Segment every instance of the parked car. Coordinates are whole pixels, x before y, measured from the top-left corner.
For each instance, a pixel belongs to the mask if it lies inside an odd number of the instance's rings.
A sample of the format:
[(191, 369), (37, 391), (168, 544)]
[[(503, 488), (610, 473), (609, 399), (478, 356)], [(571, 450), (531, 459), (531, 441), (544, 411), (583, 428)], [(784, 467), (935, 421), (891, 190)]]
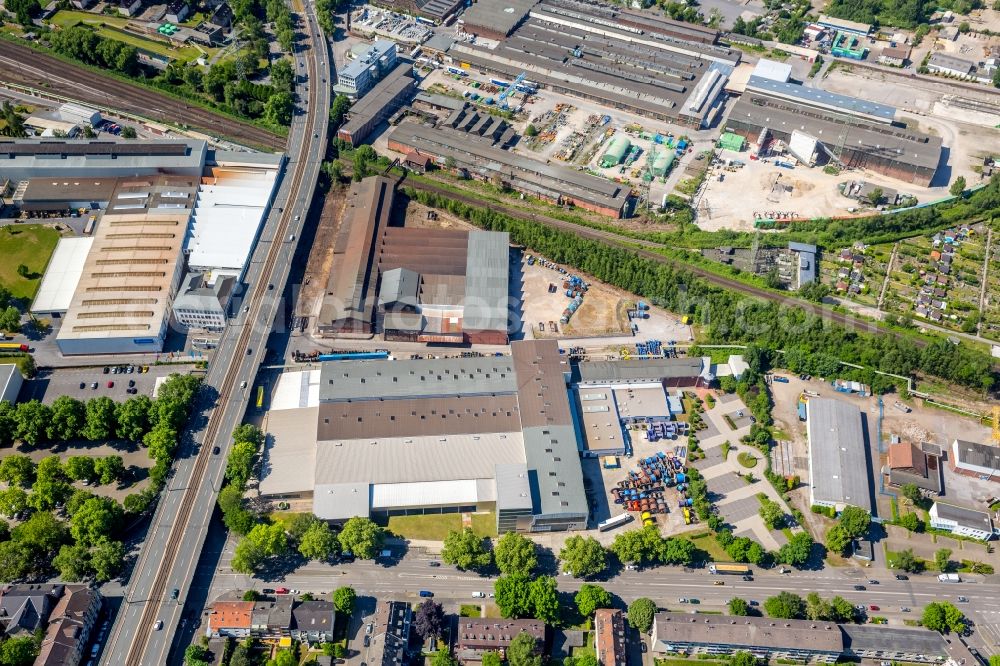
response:
[(436, 561), (431, 561), (427, 564), (431, 567), (438, 567), (440, 566), (440, 562)]
[(91, 387), (91, 389), (97, 389), (98, 387), (98, 383), (96, 382), (92, 382)]
[(109, 374), (110, 370), (110, 368), (109, 366), (105, 366), (103, 369), (103, 373), (105, 374)]
[(487, 595), (483, 592), (479, 591), (472, 593), (472, 597), (475, 598), (485, 598), (486, 596)]
[(163, 624), (162, 620), (157, 620), (155, 624), (154, 625), (154, 630), (158, 631), (162, 629), (163, 625)]
[(108, 381), (107, 384), (107, 388), (113, 388), (114, 386), (114, 381)]
[(263, 588), (261, 593), (268, 594), (272, 594), (276, 591), (272, 588)]
[(421, 597), (430, 598), (434, 596), (433, 592), (432, 592), (428, 590), (420, 590), (419, 592), (419, 596)]
[(212, 451), (213, 455), (218, 455), (221, 451), (221, 450), (219, 446), (214, 446)]
[(871, 611), (879, 611), (880, 609), (880, 607), (876, 605), (869, 605), (868, 609)]
[(905, 581), (909, 580), (908, 576), (904, 574), (896, 574), (895, 577), (896, 580)]
[(288, 594), (289, 592), (288, 588), (283, 587), (279, 587), (274, 590), (275, 595), (276, 594)]
[(84, 382), (80, 382), (79, 388), (81, 389), (85, 389), (86, 387), (86, 383)]

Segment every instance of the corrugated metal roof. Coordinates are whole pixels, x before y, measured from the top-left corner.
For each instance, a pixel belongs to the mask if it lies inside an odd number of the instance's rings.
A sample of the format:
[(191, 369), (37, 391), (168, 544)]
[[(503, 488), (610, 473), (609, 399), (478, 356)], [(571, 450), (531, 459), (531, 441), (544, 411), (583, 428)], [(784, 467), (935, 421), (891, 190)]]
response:
[(324, 402), (329, 402), (376, 397), (383, 399), (441, 396), (484, 395), (515, 393), (514, 362), (510, 356), (439, 359), (417, 359), (386, 361), (366, 361), (323, 363), (321, 370), (320, 399)]
[(280, 375), (275, 389), (270, 400), (270, 408), (271, 412), (279, 410), (296, 409), (308, 407), (317, 407), (319, 403), (319, 389), (320, 373), (318, 369), (303, 371), (287, 372)]
[(574, 371), (574, 381), (584, 383), (608, 383), (641, 381), (658, 382), (664, 379), (685, 378), (697, 378), (707, 369), (703, 358), (683, 357), (681, 358), (663, 358), (581, 362), (576, 365)]
[(385, 484), (372, 485), (371, 508), (375, 510), (396, 508), (459, 505), (472, 505), (484, 502), (495, 502), (496, 494), (493, 480), (489, 479), (487, 484), (475, 479)]
[(492, 396), (488, 401), (479, 396), (444, 397), (385, 400), (367, 400), (321, 404), (319, 411), (318, 439), (322, 441), (367, 438), (436, 436), (509, 432), (518, 431), (520, 426), (517, 398), (514, 394)]
[(891, 123), (895, 116), (896, 109), (890, 106), (858, 98), (791, 83), (773, 80), (759, 76), (751, 76), (747, 88), (764, 93), (792, 98), (806, 105), (813, 105), (852, 115), (863, 115), (878, 119), (882, 122)]
[(809, 443), (810, 469), (810, 479), (813, 497), (818, 501), (852, 505), (871, 511), (871, 500), (869, 482), (871, 473), (867, 462), (860, 410), (852, 404), (841, 400), (826, 398), (811, 398), (807, 404), (807, 427)]
[(260, 493), (268, 495), (308, 492), (314, 488), (313, 475), (308, 472), (315, 467), (317, 456), (316, 436), (318, 407), (302, 409), (286, 409), (269, 412), (263, 426), (269, 436), (266, 440), (261, 466)]
[(313, 496), (313, 513), (319, 518), (325, 520), (344, 520), (354, 517), (368, 517), (370, 513), (370, 484), (366, 482), (356, 482), (358, 483), (317, 484)]
[[(315, 484), (357, 483), (363, 480), (370, 483), (403, 483), (491, 478), (497, 464), (523, 463), (525, 459), (524, 441), (520, 432), (473, 435), (373, 438), (319, 442), (315, 467)], [(296, 466), (296, 473), (301, 474), (304, 467), (300, 464)]]
[(69, 308), (74, 293), (83, 273), (85, 263), (94, 241), (94, 237), (72, 237), (59, 239), (55, 250), (47, 267), (43, 278), (31, 306), (31, 312), (64, 312)]
[(497, 510), (530, 511), (532, 507), (531, 488), (529, 473), (526, 465), (522, 463), (514, 464), (498, 464), (495, 468), (496, 502)]
[(403, 268), (396, 268), (383, 273), (379, 293), (379, 298), (383, 306), (395, 304), (417, 307), (417, 293), (421, 276), (411, 270)]
[(466, 271), (464, 322), (464, 329), (468, 331), (480, 331), (485, 330), (506, 332), (508, 328), (509, 234), (505, 232), (490, 232), (474, 230), (469, 233)]

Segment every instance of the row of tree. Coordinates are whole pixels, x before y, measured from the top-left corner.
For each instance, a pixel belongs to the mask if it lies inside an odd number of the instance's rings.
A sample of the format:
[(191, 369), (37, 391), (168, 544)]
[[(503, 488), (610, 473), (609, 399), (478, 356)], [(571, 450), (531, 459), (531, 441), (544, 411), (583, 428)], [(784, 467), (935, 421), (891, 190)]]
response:
[[(885, 372), (907, 376), (919, 371), (959, 384), (983, 390), (992, 390), (1000, 379), (988, 355), (965, 346), (956, 346), (944, 340), (935, 340), (922, 349), (916, 340), (907, 336), (861, 333), (794, 307), (744, 297), (734, 292), (716, 287), (683, 268), (635, 255), (630, 249), (579, 237), (569, 232), (510, 217), (494, 210), (476, 207), (433, 193), (407, 188), (407, 194), (424, 204), (449, 211), (487, 230), (508, 231), (515, 243), (522, 244), (559, 263), (576, 268), (612, 285), (649, 299), (655, 304), (677, 313), (690, 315), (705, 328), (707, 344), (744, 344), (752, 342), (763, 348), (784, 350), (804, 360), (814, 359), (851, 362)], [(1000, 188), (1000, 179), (995, 179), (982, 191)], [(1000, 193), (996, 193), (996, 208), (1000, 212)]]

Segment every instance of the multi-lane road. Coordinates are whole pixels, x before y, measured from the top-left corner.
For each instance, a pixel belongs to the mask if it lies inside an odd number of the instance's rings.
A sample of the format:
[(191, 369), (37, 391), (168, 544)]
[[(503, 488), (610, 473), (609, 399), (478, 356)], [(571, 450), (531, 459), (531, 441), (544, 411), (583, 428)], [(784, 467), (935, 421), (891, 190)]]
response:
[(102, 654), (101, 663), (110, 666), (142, 666), (167, 663), (189, 586), (205, 539), (219, 488), (222, 484), (231, 431), (242, 421), (257, 370), (266, 355), (267, 341), (277, 317), (282, 316), (282, 297), (298, 239), (313, 196), (327, 142), (328, 111), (330, 104), (330, 60), (328, 43), (320, 31), (312, 7), (307, 4), (303, 23), (304, 35), (296, 47), (294, 58), (298, 77), (297, 104), (289, 134), (285, 174), (244, 278), (245, 294), (213, 358), (199, 406), (204, 409), (202, 422), (189, 432), (181, 445), (180, 455), (140, 551), (116, 621)]
[[(827, 599), (840, 595), (855, 605), (876, 606), (878, 611), (865, 610), (868, 614), (887, 617), (894, 624), (919, 617), (923, 607), (933, 601), (950, 601), (960, 607), (977, 625), (971, 643), (987, 654), (1000, 653), (1000, 585), (975, 576), (958, 584), (939, 583), (933, 574), (914, 575), (904, 581), (896, 580), (892, 572), (865, 568), (829, 568), (819, 571), (794, 571), (786, 575), (770, 570), (755, 571), (754, 581), (745, 582), (739, 577), (710, 575), (706, 569), (685, 569), (677, 567), (659, 567), (643, 571), (623, 571), (606, 580), (597, 581), (626, 604), (640, 597), (651, 597), (660, 607), (675, 610), (723, 610), (730, 599), (736, 596), (763, 604), (765, 599), (782, 591), (790, 591), (803, 595), (814, 591)], [(419, 590), (429, 590), (444, 604), (471, 603), (475, 592), (491, 593), (495, 579), (466, 572), (444, 565), (433, 567), (428, 563), (439, 559), (418, 550), (385, 564), (367, 561), (333, 565), (310, 562), (277, 582), (268, 582), (233, 572), (229, 565), (233, 544), (230, 540), (207, 577), (215, 575), (207, 597), (212, 600), (227, 592), (282, 586), (303, 592), (327, 593), (341, 586), (352, 586), (360, 596), (417, 600)], [(559, 591), (573, 593), (585, 582), (568, 576), (558, 576)], [(681, 598), (698, 600), (697, 604), (680, 602)], [(723, 580), (725, 585), (714, 585), (716, 580)], [(862, 584), (866, 590), (853, 589)]]

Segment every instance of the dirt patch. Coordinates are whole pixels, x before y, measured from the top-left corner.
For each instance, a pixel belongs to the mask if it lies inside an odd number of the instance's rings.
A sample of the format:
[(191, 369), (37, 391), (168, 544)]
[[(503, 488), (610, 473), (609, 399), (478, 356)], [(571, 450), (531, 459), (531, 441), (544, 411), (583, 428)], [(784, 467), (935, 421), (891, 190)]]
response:
[(295, 311), (296, 316), (318, 316), (327, 281), (332, 267), (336, 235), (338, 231), (345, 201), (345, 188), (333, 187), (328, 193), (324, 201), (316, 231), (311, 247)]
[(472, 230), (476, 227), (462, 219), (440, 209), (432, 208), (412, 200), (406, 204), (405, 210), (395, 216), (398, 221), (401, 216), (402, 225), (406, 227), (417, 228)]
[[(564, 311), (573, 299), (566, 296), (564, 281), (568, 278), (556, 270), (545, 267), (537, 262), (533, 266), (523, 265), (524, 318), (534, 338), (592, 337), (629, 334), (630, 326), (626, 311), (636, 303), (628, 295), (592, 281), (579, 308), (565, 326), (559, 323)], [(550, 285), (554, 285), (556, 291), (550, 292)]]

